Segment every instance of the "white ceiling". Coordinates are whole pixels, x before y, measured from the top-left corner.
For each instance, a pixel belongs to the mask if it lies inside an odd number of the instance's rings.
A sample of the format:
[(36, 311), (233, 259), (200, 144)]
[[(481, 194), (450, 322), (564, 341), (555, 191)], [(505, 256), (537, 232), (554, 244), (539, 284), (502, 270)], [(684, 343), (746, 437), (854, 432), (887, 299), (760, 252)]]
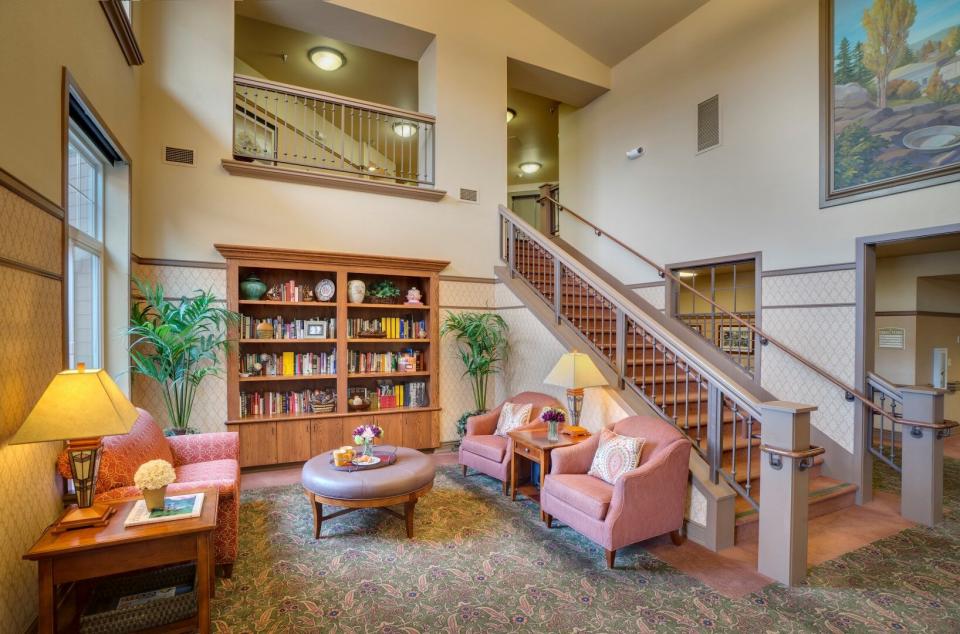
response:
[(704, 4), (708, 0), (508, 0), (514, 5), (600, 61), (610, 66), (617, 64)]

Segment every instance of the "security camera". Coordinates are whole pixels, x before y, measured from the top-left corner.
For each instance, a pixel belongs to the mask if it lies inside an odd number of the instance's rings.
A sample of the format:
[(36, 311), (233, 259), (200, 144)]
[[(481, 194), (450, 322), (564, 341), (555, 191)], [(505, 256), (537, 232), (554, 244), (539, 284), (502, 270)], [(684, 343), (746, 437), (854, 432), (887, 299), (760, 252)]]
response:
[(642, 146), (638, 147), (629, 149), (626, 153), (626, 157), (631, 160), (639, 158), (644, 154), (644, 148)]

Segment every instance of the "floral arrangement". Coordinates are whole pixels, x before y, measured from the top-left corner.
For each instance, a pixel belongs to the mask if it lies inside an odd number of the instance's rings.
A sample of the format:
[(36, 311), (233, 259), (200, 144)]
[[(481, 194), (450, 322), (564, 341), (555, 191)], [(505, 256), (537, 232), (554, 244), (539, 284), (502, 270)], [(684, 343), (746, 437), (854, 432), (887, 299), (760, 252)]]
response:
[(142, 490), (153, 490), (160, 489), (172, 483), (176, 480), (176, 474), (172, 465), (167, 461), (160, 459), (155, 459), (142, 464), (137, 470), (134, 476), (134, 482), (137, 487)]
[(375, 438), (380, 438), (383, 432), (382, 428), (374, 424), (365, 424), (357, 427), (353, 433), (354, 441), (356, 445), (366, 445), (371, 444)]
[(566, 422), (566, 415), (564, 410), (559, 408), (549, 407), (543, 410), (540, 417), (544, 422), (560, 424)]

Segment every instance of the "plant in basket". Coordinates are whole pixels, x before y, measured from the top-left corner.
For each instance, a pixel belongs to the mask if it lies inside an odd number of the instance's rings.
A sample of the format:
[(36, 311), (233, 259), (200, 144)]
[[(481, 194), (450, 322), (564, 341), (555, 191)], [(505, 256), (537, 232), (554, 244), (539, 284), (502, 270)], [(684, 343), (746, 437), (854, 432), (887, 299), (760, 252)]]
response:
[(362, 456), (373, 456), (373, 443), (376, 438), (381, 438), (383, 433), (382, 428), (374, 424), (365, 424), (357, 427), (353, 433), (353, 438), (356, 445), (362, 445)]
[(390, 304), (395, 304), (400, 303), (401, 292), (395, 283), (388, 279), (384, 279), (376, 283), (369, 289), (367, 294), (370, 299), (371, 303)]
[(548, 424), (548, 440), (553, 441), (559, 440), (559, 426), (566, 421), (566, 412), (560, 408), (548, 407), (541, 412), (540, 418)]

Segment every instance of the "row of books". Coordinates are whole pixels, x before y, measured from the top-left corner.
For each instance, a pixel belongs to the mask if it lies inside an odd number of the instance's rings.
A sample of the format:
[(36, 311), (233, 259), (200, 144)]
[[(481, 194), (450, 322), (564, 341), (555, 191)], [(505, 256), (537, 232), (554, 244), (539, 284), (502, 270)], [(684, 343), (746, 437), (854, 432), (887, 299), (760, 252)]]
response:
[(404, 351), (394, 352), (361, 352), (354, 350), (348, 352), (348, 372), (354, 373), (412, 372), (425, 369), (423, 351), (409, 349)]
[(429, 405), (426, 383), (422, 381), (413, 381), (405, 383), (396, 383), (392, 381), (378, 381), (376, 389), (370, 389), (362, 387), (356, 387), (348, 389), (348, 397), (352, 398), (355, 394), (370, 400), (371, 410), (382, 409), (391, 409), (401, 407), (425, 407)]
[(306, 293), (308, 289), (311, 291), (311, 302), (314, 299), (312, 293), (314, 287), (307, 285), (298, 285), (294, 280), (290, 280), (280, 285), (280, 301), (297, 302), (305, 301)]
[(240, 416), (291, 414), (313, 413), (311, 402), (316, 396), (317, 392), (309, 390), (277, 392), (272, 391), (252, 392), (244, 392), (240, 394)]
[(257, 326), (264, 323), (268, 323), (273, 327), (273, 339), (320, 339), (336, 337), (336, 319), (332, 317), (326, 318), (317, 317), (310, 319), (301, 319), (289, 320), (279, 316), (275, 318), (255, 318), (242, 314), (240, 326), (240, 337), (250, 339), (257, 338)]
[(388, 338), (399, 339), (427, 338), (427, 328), (425, 320), (413, 321), (415, 320), (393, 317), (386, 317), (375, 319), (366, 319), (354, 318), (348, 320), (348, 338), (360, 337), (363, 333), (382, 332), (384, 337)]
[(336, 348), (332, 348), (329, 352), (311, 353), (297, 353), (293, 352), (271, 353), (241, 354), (239, 358), (240, 372), (245, 374), (267, 376), (329, 375), (336, 373)]

